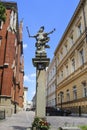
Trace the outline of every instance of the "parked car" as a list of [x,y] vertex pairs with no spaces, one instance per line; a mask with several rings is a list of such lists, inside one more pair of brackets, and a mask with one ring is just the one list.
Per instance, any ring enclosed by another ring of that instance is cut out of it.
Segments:
[[62,116],[63,115],[63,111],[59,109],[52,107],[46,107],[46,115],[49,116]]
[[71,114],[71,111],[69,109],[65,109],[64,112],[65,116],[67,116]]
[[46,107],[46,115],[49,116],[68,116],[68,115],[72,113],[68,110],[64,110],[59,108],[60,109],[53,107]]
[[30,108],[26,108],[26,111],[30,111]]

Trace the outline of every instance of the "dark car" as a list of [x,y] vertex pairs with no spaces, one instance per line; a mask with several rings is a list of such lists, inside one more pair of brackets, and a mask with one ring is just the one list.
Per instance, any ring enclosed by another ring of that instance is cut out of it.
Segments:
[[67,116],[71,114],[71,111],[69,110],[64,110],[59,108],[51,107],[46,107],[46,115],[49,116]]
[[71,114],[71,111],[69,109],[65,109],[67,110],[64,110],[64,115],[67,116]]
[[30,108],[26,108],[26,111],[30,111]]
[[49,116],[63,116],[64,115],[64,111],[60,109],[58,109],[54,107],[46,107],[46,115]]

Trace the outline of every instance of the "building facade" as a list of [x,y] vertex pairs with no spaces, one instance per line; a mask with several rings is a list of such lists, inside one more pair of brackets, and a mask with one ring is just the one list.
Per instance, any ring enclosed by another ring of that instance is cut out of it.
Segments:
[[57,74],[56,76],[57,88],[56,92],[57,98],[56,96],[57,102],[56,106],[59,107],[69,109],[73,110],[72,111],[72,112],[81,114],[82,113],[87,113],[87,0],[80,0],[80,1],[65,31],[55,51],[56,65],[56,70]]
[[56,105],[56,66],[55,57],[54,57],[48,68],[46,72],[47,77],[46,90],[46,106],[50,106],[55,107]]
[[19,109],[23,108],[23,82],[24,68],[23,51],[22,34],[22,22],[21,22],[19,27],[18,22],[18,13],[17,4],[14,2],[2,2],[3,5],[6,9],[6,21],[4,22],[0,20],[0,109],[5,109],[7,115],[11,115],[14,111],[15,114]]
[[24,104],[23,109],[26,110],[27,106],[27,99],[28,87],[24,87]]

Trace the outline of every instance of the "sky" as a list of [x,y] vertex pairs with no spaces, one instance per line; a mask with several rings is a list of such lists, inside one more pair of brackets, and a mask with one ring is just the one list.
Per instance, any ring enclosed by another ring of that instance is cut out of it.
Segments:
[[69,23],[72,16],[80,0],[10,0],[12,1],[17,2],[18,8],[18,15],[19,23],[22,19],[23,21],[23,43],[24,61],[24,74],[25,72],[24,79],[24,86],[27,87],[28,87],[27,100],[32,100],[36,90],[36,69],[33,65],[32,62],[32,58],[35,58],[35,50],[36,50],[35,46],[35,42],[36,42],[34,38],[29,38],[28,35],[26,28],[27,25],[29,29],[31,35],[35,35],[38,31],[41,26],[44,26],[45,28],[44,32],[48,32],[54,29],[55,27],[56,31],[52,34],[50,34],[50,40],[48,44],[50,47],[50,49],[46,49],[48,59],[49,57],[51,62],[54,55],[54,52],[66,28]]

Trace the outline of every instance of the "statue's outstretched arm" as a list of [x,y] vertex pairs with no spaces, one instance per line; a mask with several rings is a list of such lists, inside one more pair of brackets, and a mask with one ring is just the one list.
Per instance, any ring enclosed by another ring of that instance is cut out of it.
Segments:
[[28,36],[31,38],[36,38],[36,36],[31,36],[27,25],[26,27],[28,34]]
[[54,28],[53,30],[46,34],[48,35],[53,33],[56,29]]

